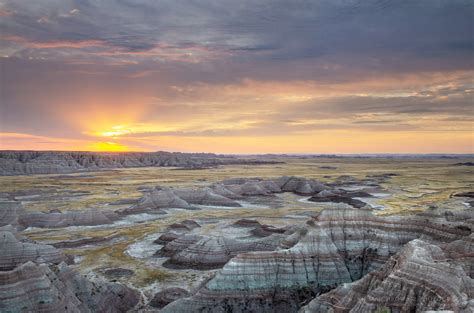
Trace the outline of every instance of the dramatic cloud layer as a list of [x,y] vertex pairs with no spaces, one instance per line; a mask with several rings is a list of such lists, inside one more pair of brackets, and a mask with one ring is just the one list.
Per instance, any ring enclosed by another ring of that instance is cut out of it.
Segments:
[[272,152],[325,153],[398,152],[473,152],[474,5],[472,1],[387,0],[252,1],[56,0],[0,0],[0,58],[1,74],[0,149],[137,150],[167,150],[239,153]]

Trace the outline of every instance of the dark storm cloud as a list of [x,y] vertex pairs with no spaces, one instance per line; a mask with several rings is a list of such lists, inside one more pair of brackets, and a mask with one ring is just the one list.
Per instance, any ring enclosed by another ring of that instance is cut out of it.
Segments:
[[14,13],[2,19],[0,25],[4,36],[15,36],[41,42],[66,40],[71,41],[99,40],[111,46],[132,52],[147,51],[160,44],[174,45],[191,44],[203,45],[211,49],[226,49],[238,54],[233,57],[239,60],[272,60],[279,62],[337,55],[346,58],[361,56],[371,56],[383,64],[385,59],[418,57],[449,58],[454,68],[459,66],[451,54],[467,58],[472,52],[472,31],[473,5],[471,1],[384,1],[378,0],[356,1],[217,1],[127,1],[123,0],[83,1],[57,1],[45,0],[31,1],[6,1],[3,8]]

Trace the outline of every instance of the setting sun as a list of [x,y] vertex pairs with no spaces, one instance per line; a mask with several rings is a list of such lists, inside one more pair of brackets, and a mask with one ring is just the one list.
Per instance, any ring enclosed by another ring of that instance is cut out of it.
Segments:
[[92,151],[103,152],[122,152],[131,151],[128,147],[118,143],[110,142],[97,142],[87,146],[86,150]]
[[127,129],[127,127],[123,125],[116,125],[118,126],[113,126],[111,131],[107,131],[98,133],[98,135],[106,137],[115,137],[128,134],[131,133],[131,130]]

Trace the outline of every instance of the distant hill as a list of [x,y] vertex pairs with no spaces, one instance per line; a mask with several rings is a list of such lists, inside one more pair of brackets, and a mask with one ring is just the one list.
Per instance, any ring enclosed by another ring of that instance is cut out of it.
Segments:
[[46,151],[0,151],[0,175],[18,175],[41,174],[69,173],[87,171],[93,171],[117,168],[150,167],[176,167],[190,169],[199,169],[230,164],[257,164],[280,163],[275,161],[267,161],[249,157],[242,157],[204,153],[156,152],[128,152],[124,153],[88,152]]

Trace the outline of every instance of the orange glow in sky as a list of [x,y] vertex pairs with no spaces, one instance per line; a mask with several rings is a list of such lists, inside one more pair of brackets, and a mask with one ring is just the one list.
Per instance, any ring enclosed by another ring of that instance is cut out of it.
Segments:
[[130,151],[130,148],[121,144],[113,142],[96,142],[98,143],[93,143],[87,146],[85,150],[89,151],[108,152],[121,152]]
[[[474,146],[473,123],[469,118],[453,117],[449,111],[441,113],[415,114],[392,112],[390,108],[380,112],[371,109],[379,103],[370,104],[366,112],[353,111],[352,102],[370,101],[375,96],[380,101],[394,97],[398,102],[409,101],[413,94],[419,93],[416,88],[423,88],[419,78],[406,78],[416,89],[410,90],[408,82],[394,86],[394,79],[387,79],[387,83],[378,82],[376,87],[372,82],[317,86],[304,82],[281,84],[262,83],[253,81],[245,81],[240,84],[224,86],[201,85],[193,87],[195,98],[166,103],[158,100],[154,105],[147,97],[128,94],[124,96],[100,93],[94,101],[93,94],[82,94],[76,101],[86,101],[67,110],[61,109],[52,111],[58,120],[67,121],[76,137],[70,139],[59,131],[52,135],[37,135],[8,132],[0,133],[0,149],[79,150],[120,152],[129,151],[156,151],[161,150],[191,152],[207,152],[245,154],[254,153],[460,153],[472,153]],[[462,94],[438,96],[438,90],[459,87],[467,73],[453,73],[451,86],[443,84],[439,75],[425,76],[425,83],[429,81],[429,92],[433,94],[427,105],[437,105],[447,100],[457,101]],[[347,99],[353,99],[341,106],[338,102]],[[407,105],[405,110],[409,111],[411,105]],[[424,95],[415,97],[423,100]]]

